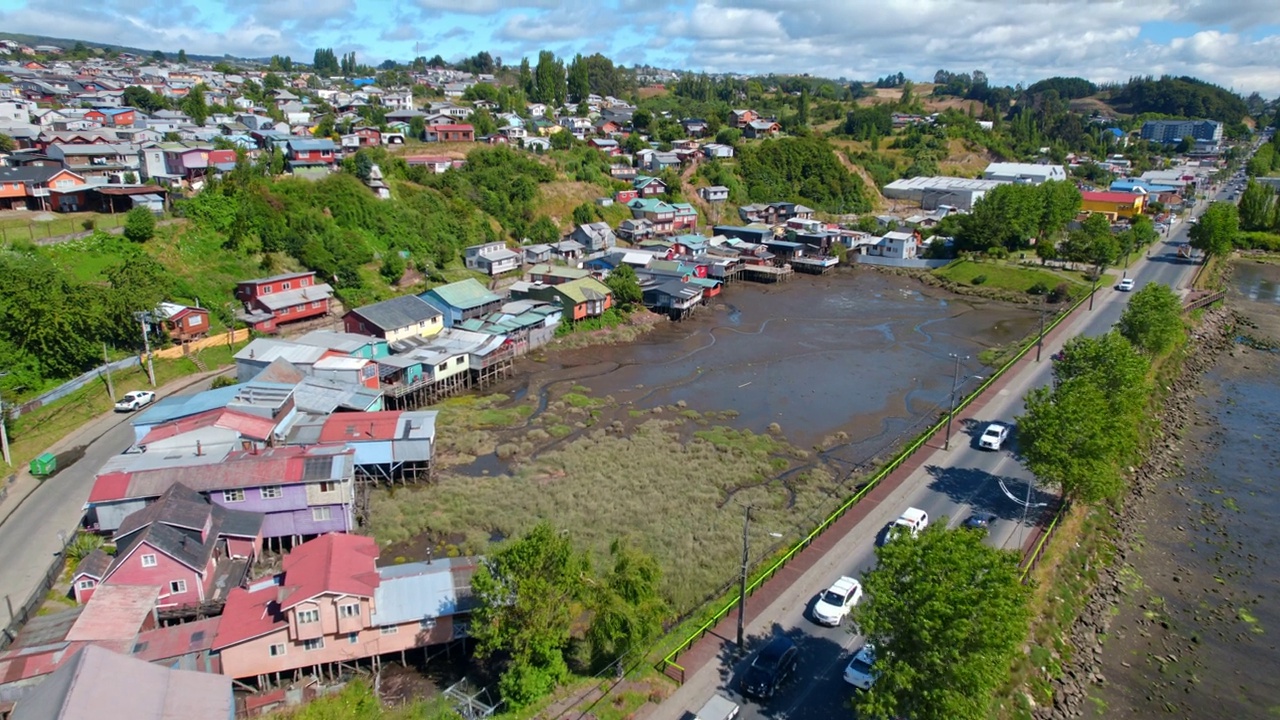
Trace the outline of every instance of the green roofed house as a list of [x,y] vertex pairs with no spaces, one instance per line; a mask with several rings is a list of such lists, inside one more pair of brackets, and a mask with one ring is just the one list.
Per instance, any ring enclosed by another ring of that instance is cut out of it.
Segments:
[[465,320],[482,316],[499,309],[504,302],[504,298],[492,292],[474,278],[439,286],[418,296],[439,310],[444,315],[444,327],[451,328]]
[[612,293],[606,285],[592,277],[583,277],[555,285],[548,285],[540,283],[518,282],[512,286],[512,297],[522,297],[557,303],[562,307],[564,319],[574,321],[580,320],[590,317],[597,317],[613,306]]

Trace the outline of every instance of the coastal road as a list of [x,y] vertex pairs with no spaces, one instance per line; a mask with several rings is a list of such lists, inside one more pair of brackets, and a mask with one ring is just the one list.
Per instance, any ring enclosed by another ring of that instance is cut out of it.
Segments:
[[[109,458],[124,451],[132,444],[134,435],[129,414],[99,416],[59,443],[67,448],[85,444],[85,456],[41,483],[0,524],[0,591],[9,603],[4,608],[4,626],[10,622],[9,607],[17,612],[43,580],[57,554],[62,550],[64,542],[78,527],[97,471]],[[189,394],[208,389],[216,372],[194,382],[190,376],[176,381],[158,391],[161,397],[176,393]]]
[[[825,628],[810,621],[815,596],[843,574],[857,577],[874,565],[874,546],[886,527],[908,506],[928,511],[931,523],[943,522],[954,528],[976,510],[996,514],[987,541],[997,547],[1020,548],[1032,531],[1037,511],[1026,512],[1022,504],[1028,496],[1033,504],[1050,502],[1054,496],[1031,485],[1032,477],[1015,457],[1016,433],[1004,450],[996,452],[978,450],[975,441],[990,420],[1010,421],[1024,411],[1023,399],[1029,390],[1051,382],[1051,357],[1070,337],[1103,335],[1119,320],[1129,295],[1107,286],[1097,288],[1093,310],[1082,308],[1066,322],[1066,331],[1043,347],[1042,362],[1026,366],[993,394],[957,417],[949,451],[939,441],[925,463],[806,573],[755,618],[748,617],[746,657],[738,657],[732,641],[722,642],[719,657],[694,673],[652,716],[656,720],[680,720],[717,692],[736,699],[742,706],[740,717],[746,720],[788,718],[822,719],[850,717],[846,705],[854,690],[841,679],[844,667],[864,639],[845,627]],[[738,684],[756,648],[779,633],[791,637],[801,649],[796,675],[777,696],[764,704],[742,699]],[[1163,283],[1184,295],[1197,266],[1176,258],[1176,246],[1185,241],[1189,223],[1179,223],[1121,273],[1135,278],[1136,290],[1149,283]],[[980,372],[972,360],[970,366],[961,365],[961,378]]]

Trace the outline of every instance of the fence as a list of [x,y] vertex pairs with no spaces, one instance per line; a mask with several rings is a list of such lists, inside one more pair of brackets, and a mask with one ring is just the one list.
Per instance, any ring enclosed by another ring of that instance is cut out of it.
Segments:
[[885,257],[851,253],[850,257],[855,263],[889,267],[931,269],[940,268],[954,261],[947,259],[912,259]]
[[[900,467],[934,435],[945,427],[948,421],[967,407],[1036,346],[1038,336],[1025,342],[1020,350],[969,394],[963,397],[950,412],[946,413],[910,443],[864,485],[812,531],[796,543],[779,559],[752,579],[745,588],[745,595],[749,596],[820,536],[882,481]],[[675,662],[676,658],[700,639],[737,607],[743,595],[736,594],[708,620],[692,632],[673,650],[658,663],[658,670],[683,684],[685,669]],[[1087,294],[1045,327],[1045,334],[1057,327],[1087,300]],[[1046,532],[1040,541],[1041,547],[1050,533]]]
[[[27,241],[42,245],[87,237],[97,230],[115,230],[123,227],[127,215],[123,214],[112,215],[106,214],[89,217],[56,215],[53,219],[45,221],[31,221],[23,225],[10,225],[6,227],[0,227],[0,240],[6,242]],[[92,226],[86,230],[86,222],[92,221]]]
[[1206,307],[1225,298],[1227,292],[1223,291],[1217,291],[1191,301],[1184,305],[1183,310],[1184,313],[1190,312],[1197,309]]
[[242,328],[230,333],[224,333],[216,336],[212,336],[180,345],[153,352],[155,359],[172,359],[184,357],[192,353],[208,348],[240,342],[247,339],[251,332],[246,328]]
[[9,417],[15,419],[23,414],[31,412],[47,404],[57,400],[80,388],[109,371],[119,371],[141,364],[141,356],[130,356],[123,359],[101,366],[63,384],[25,403],[11,407]]
[[11,596],[6,593],[5,600],[9,615],[9,622],[0,633],[0,650],[7,648],[13,641],[22,628],[36,613],[45,600],[47,594],[61,576],[65,561],[66,550],[76,538],[77,532],[71,532],[67,536],[61,549],[55,556],[43,579],[26,600],[23,605],[16,610],[13,608]]

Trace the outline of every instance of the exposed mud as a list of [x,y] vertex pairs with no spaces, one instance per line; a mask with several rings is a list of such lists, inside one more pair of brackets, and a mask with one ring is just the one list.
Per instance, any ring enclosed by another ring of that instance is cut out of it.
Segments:
[[1280,338],[1280,295],[1273,290],[1280,279],[1280,265],[1238,264],[1233,280],[1231,310],[1208,313],[1183,379],[1169,400],[1164,425],[1167,434],[1135,477],[1135,491],[1120,517],[1117,564],[1103,571],[1096,593],[1070,634],[1076,653],[1063,678],[1054,682],[1054,706],[1038,710],[1038,717],[1150,718],[1155,716],[1261,718],[1280,714],[1280,686],[1274,680],[1280,668],[1275,638],[1280,626],[1275,549],[1280,542],[1280,493],[1275,474],[1280,458],[1280,354],[1250,347],[1239,341],[1246,336],[1265,346]]

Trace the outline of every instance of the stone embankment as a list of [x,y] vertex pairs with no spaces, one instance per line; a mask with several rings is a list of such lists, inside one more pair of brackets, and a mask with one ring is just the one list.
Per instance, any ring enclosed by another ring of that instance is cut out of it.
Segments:
[[[1057,720],[1083,716],[1091,687],[1107,682],[1101,671],[1104,641],[1124,592],[1121,570],[1135,550],[1146,501],[1156,493],[1169,491],[1168,478],[1181,472],[1184,452],[1181,438],[1184,430],[1194,421],[1196,396],[1200,395],[1200,377],[1213,367],[1221,353],[1231,351],[1241,319],[1228,309],[1218,308],[1205,313],[1190,339],[1190,348],[1179,379],[1168,393],[1161,418],[1161,434],[1152,444],[1145,462],[1133,471],[1129,494],[1116,518],[1117,538],[1112,564],[1098,569],[1098,582],[1089,600],[1069,632],[1068,643],[1075,650],[1060,677],[1052,680],[1053,704],[1036,708],[1033,716],[1042,720]],[[1140,622],[1151,624],[1167,622],[1154,615]]]

